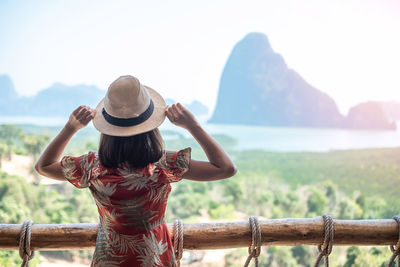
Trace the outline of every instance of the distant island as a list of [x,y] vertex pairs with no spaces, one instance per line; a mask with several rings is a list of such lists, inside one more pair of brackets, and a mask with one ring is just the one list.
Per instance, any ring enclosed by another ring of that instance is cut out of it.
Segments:
[[7,116],[68,116],[78,105],[88,105],[95,108],[98,103],[105,95],[105,91],[100,89],[95,86],[83,85],[68,86],[60,83],[55,83],[50,87],[37,93],[36,95],[27,97],[18,95],[15,89],[11,79],[8,75],[0,75],[0,90],[3,97],[0,100],[0,115]]
[[261,33],[250,33],[235,45],[224,68],[220,82],[216,107],[209,122],[215,123],[295,127],[323,127],[338,128],[395,130],[396,126],[393,120],[378,102],[362,103],[351,109],[348,115],[344,116],[340,113],[334,100],[329,96],[311,85],[301,77],[298,73],[287,66],[282,56],[273,50],[266,35]]
[[[192,102],[188,104],[184,104],[184,106],[190,110],[191,112],[197,116],[206,115],[208,115],[209,111],[208,107],[204,105],[204,104],[197,100],[193,100]],[[171,105],[177,103],[177,101],[173,99],[169,98],[166,98],[165,101],[167,105]]]
[[381,105],[381,106],[387,117],[391,119],[392,120],[399,121],[400,119],[400,102],[390,101],[382,101],[378,103]]
[[[98,88],[92,85],[80,85],[68,86],[60,83],[56,83],[46,89],[39,91],[36,95],[28,97],[18,95],[11,79],[8,75],[0,75],[0,91],[2,96],[0,99],[0,116],[40,116],[44,117],[67,116],[79,105],[87,105],[95,108],[99,102],[104,96],[106,91]],[[186,105],[195,115],[206,115],[209,113],[207,106],[196,100]],[[167,97],[166,102],[171,104],[176,102],[175,100],[169,99]]]

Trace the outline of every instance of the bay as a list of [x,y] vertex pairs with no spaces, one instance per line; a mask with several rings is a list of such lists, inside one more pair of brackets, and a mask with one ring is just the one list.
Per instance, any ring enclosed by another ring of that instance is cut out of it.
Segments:
[[[243,125],[209,124],[202,118],[202,124],[207,131],[212,134],[221,134],[230,136],[237,140],[237,144],[234,148],[238,150],[259,149],[280,152],[321,152],[334,150],[357,149],[391,147],[400,147],[400,131],[358,130],[319,128],[302,128],[280,127],[249,126]],[[13,124],[31,124],[41,126],[63,126],[68,118],[66,117],[8,117],[0,116],[0,124],[8,123]],[[178,132],[189,138],[190,134],[184,130],[171,124],[167,121],[160,126],[160,130],[170,130]]]

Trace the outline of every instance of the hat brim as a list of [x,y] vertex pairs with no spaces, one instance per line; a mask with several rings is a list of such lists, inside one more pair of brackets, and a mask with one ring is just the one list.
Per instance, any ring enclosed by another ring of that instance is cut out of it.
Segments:
[[107,122],[102,114],[102,111],[104,107],[104,97],[96,107],[96,114],[93,120],[93,124],[96,129],[102,133],[113,136],[131,136],[150,131],[156,128],[162,124],[166,117],[165,112],[166,108],[166,104],[162,96],[157,92],[153,89],[147,86],[143,86],[147,89],[154,105],[154,110],[151,116],[145,121],[139,124],[133,126],[125,127],[116,126],[111,124]]

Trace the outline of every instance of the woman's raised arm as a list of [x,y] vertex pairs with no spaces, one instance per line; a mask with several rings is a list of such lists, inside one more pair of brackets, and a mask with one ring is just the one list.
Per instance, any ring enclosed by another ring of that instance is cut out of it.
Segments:
[[80,129],[86,126],[94,117],[96,111],[86,106],[79,106],[70,116],[68,121],[60,132],[52,141],[47,147],[41,155],[35,166],[36,171],[40,174],[47,177],[58,180],[65,180],[64,174],[62,172],[60,162],[60,158],[66,146],[73,135]]
[[222,179],[232,177],[237,171],[236,167],[230,158],[223,149],[201,126],[197,121],[191,112],[179,103],[167,108],[166,113],[169,120],[174,124],[183,128],[187,129],[200,145],[205,153],[209,161],[208,162],[193,160],[190,161],[189,169],[183,176],[182,178],[199,181],[209,181]]

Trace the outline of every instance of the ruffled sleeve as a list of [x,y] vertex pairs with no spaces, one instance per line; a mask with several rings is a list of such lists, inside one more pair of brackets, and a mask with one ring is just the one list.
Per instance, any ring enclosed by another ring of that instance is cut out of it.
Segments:
[[173,182],[177,182],[181,180],[184,173],[188,171],[191,158],[191,148],[189,147],[178,151],[165,151],[165,153],[161,160],[156,165],[161,169],[160,178],[161,182],[167,182],[171,183]]
[[89,187],[93,174],[91,173],[95,173],[94,169],[96,160],[95,152],[89,152],[89,153],[78,157],[66,156],[62,157],[61,164],[62,170],[66,179],[76,187],[79,188],[84,188]]

